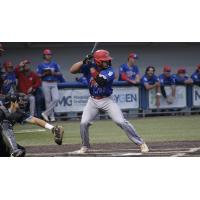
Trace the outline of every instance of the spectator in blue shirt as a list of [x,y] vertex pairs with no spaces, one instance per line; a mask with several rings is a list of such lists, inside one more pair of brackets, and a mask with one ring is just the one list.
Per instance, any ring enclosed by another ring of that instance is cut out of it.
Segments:
[[[161,92],[163,96],[166,100],[168,104],[172,104],[174,102],[176,93],[175,80],[172,74],[171,73],[172,70],[170,66],[165,66],[164,65],[163,72],[159,77],[159,79],[161,87]],[[170,95],[167,95],[165,90],[165,86],[169,86],[171,87],[171,91],[172,91]]]
[[177,84],[182,84],[189,85],[193,83],[193,80],[187,75],[186,70],[184,67],[179,67],[177,71],[177,74],[174,75],[176,85]]
[[2,94],[6,94],[13,93],[16,91],[16,76],[14,71],[14,67],[11,61],[5,61],[3,65],[5,72],[3,76],[3,77]]
[[192,75],[191,77],[194,83],[195,84],[200,86],[200,64],[198,65],[197,66],[197,67],[195,71]]
[[138,66],[136,64],[137,59],[139,58],[137,54],[133,53],[130,53],[128,57],[128,62],[126,64],[122,64],[119,69],[119,79],[117,80],[122,81],[126,81],[132,84],[136,84],[140,82],[140,74]]
[[159,107],[160,105],[160,100],[161,92],[159,79],[155,74],[155,67],[151,66],[148,66],[145,71],[145,75],[142,77],[141,82],[141,83],[146,90],[148,90],[155,89],[156,91],[156,106]]

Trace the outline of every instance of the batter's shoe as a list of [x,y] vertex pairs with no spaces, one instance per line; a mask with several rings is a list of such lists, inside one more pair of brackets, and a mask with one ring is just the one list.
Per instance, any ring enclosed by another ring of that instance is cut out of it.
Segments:
[[41,114],[43,118],[45,121],[49,122],[48,116],[44,113]]
[[144,143],[139,146],[141,151],[141,153],[145,153],[149,152],[149,149],[147,145],[145,144],[147,143]]
[[90,149],[87,147],[86,146],[82,146],[81,149],[76,151],[72,152],[72,154],[83,154],[88,153]]

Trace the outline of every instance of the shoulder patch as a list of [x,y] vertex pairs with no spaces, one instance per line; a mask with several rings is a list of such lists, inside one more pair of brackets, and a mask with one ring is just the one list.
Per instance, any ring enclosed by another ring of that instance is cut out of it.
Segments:
[[110,70],[108,73],[108,76],[112,76],[113,74],[112,70],[111,72]]

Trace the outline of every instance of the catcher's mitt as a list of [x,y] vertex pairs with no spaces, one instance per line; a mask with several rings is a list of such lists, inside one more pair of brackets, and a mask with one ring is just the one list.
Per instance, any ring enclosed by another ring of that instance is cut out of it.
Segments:
[[53,136],[54,134],[54,139],[55,143],[59,144],[57,145],[62,145],[63,133],[64,135],[64,130],[62,126],[58,126],[56,125],[52,130]]

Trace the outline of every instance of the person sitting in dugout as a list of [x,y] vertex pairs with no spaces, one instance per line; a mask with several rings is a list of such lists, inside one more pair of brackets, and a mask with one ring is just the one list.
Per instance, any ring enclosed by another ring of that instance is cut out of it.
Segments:
[[185,68],[183,67],[179,67],[177,71],[177,74],[173,75],[174,79],[175,79],[175,83],[178,84],[182,84],[189,85],[193,84],[193,80],[188,76]]
[[[166,100],[168,104],[172,104],[175,100],[176,93],[175,80],[172,74],[171,73],[172,70],[170,66],[164,66],[163,71],[163,72],[159,77],[159,79],[161,87],[161,91],[162,95]],[[166,93],[166,91],[165,86],[169,86],[171,89],[171,93],[169,94]]]
[[5,97],[3,104],[3,106],[0,106],[0,156],[9,157],[9,156],[14,157],[20,157],[25,156],[25,148],[17,144],[14,132],[13,131],[13,127],[16,123],[20,123],[24,121],[33,124],[40,126],[47,129],[51,130],[54,136],[54,139],[57,144],[61,146],[62,142],[64,131],[62,127],[54,126],[50,124],[49,124],[42,120],[29,115],[24,110],[25,107],[28,99],[27,99],[26,95],[18,93],[19,94],[15,93],[16,94],[10,94]]
[[200,64],[198,64],[196,69],[194,73],[192,74],[191,79],[192,79],[194,84],[200,86]]
[[160,103],[161,91],[159,79],[155,74],[155,67],[151,66],[148,66],[145,71],[145,75],[141,78],[141,84],[146,90],[150,90],[155,88],[156,92],[156,105],[158,109],[160,107]]
[[131,84],[138,84],[140,81],[140,72],[138,66],[137,67],[136,62],[139,58],[137,54],[135,53],[130,53],[128,56],[128,62],[126,64],[122,64],[119,69],[119,79],[117,80],[122,81],[126,81]]

